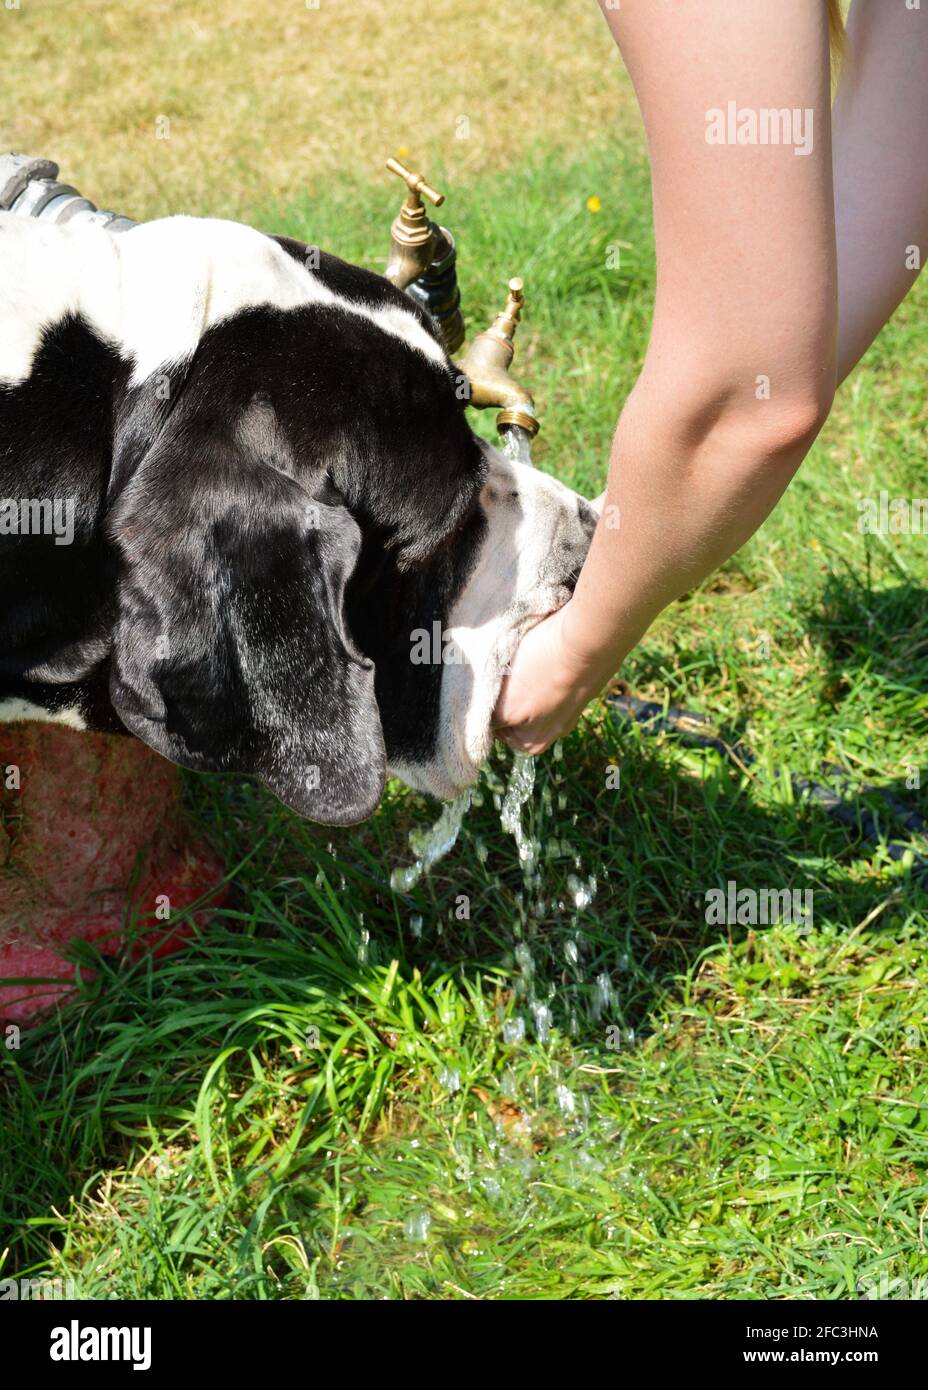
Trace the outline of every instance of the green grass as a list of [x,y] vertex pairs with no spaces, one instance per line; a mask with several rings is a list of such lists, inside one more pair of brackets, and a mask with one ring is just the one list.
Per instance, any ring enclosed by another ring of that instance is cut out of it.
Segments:
[[[855,1298],[864,1280],[924,1279],[928,1141],[926,897],[904,865],[791,794],[787,773],[816,777],[829,759],[927,809],[909,769],[926,765],[928,537],[863,538],[856,530],[858,496],[925,494],[926,291],[920,287],[844,391],[831,422],[773,519],[723,571],[668,612],[622,671],[635,693],[688,705],[760,754],[744,775],[714,754],[617,725],[597,706],[556,758],[541,759],[530,817],[543,848],[540,878],[529,884],[494,804],[507,766],[498,759],[456,849],[407,897],[389,892],[388,869],[409,859],[405,833],[434,819],[435,807],[396,785],[365,828],[335,833],[300,822],[250,785],[231,778],[189,778],[191,808],[236,871],[236,898],[188,951],[158,965],[102,962],[77,1003],[0,1054],[4,1137],[0,1153],[0,1248],[9,1247],[3,1271],[73,1278],[79,1297],[206,1298]],[[646,169],[637,151],[598,147],[570,168],[536,158],[508,176],[455,184],[444,212],[458,239],[467,319],[479,327],[498,309],[507,276],[524,273],[530,305],[515,359],[543,411],[536,461],[587,492],[601,488],[613,420],[644,355],[653,281]],[[379,265],[395,191],[348,185],[327,202],[255,210],[254,220]],[[724,927],[705,922],[705,891],[733,879],[742,887],[814,889],[813,926]],[[593,903],[578,911],[571,892],[595,875]],[[611,245],[621,246],[620,269],[605,268]]]

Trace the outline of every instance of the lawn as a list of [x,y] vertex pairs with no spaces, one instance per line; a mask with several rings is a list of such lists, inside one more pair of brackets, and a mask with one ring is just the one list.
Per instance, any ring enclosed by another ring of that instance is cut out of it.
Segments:
[[[396,784],[366,827],[335,832],[305,824],[242,779],[189,776],[191,813],[224,852],[235,895],[188,950],[154,967],[100,960],[79,1001],[1,1053],[0,1272],[71,1279],[76,1297],[300,1299],[428,1298],[812,1299],[926,1287],[928,899],[909,861],[891,858],[885,843],[903,832],[869,785],[889,789],[927,815],[928,536],[860,534],[859,499],[926,495],[927,288],[921,285],[843,390],[830,423],[773,518],[721,572],[668,611],[622,670],[623,689],[701,713],[729,744],[741,739],[758,757],[740,769],[714,750],[619,722],[599,703],[558,751],[541,759],[524,824],[540,845],[537,867],[524,865],[498,814],[512,755],[494,758],[456,846],[409,895],[390,891],[390,869],[411,861],[407,833],[433,822],[439,808]],[[441,215],[458,237],[463,301],[471,330],[497,310],[508,275],[523,274],[528,302],[516,370],[535,390],[543,423],[534,459],[585,493],[601,489],[613,421],[643,359],[654,284],[647,167],[639,139],[602,127],[588,91],[545,141],[543,108],[471,155],[427,117],[471,82],[507,109],[506,58],[441,75],[442,97],[426,105],[413,154],[449,196]],[[342,128],[336,158],[304,192],[268,170],[238,186],[234,214],[379,266],[399,190],[375,172],[373,115],[359,114],[356,163]],[[215,174],[199,193],[191,160],[156,193],[133,173],[125,147],[99,136],[77,183],[126,212],[223,211]],[[812,892],[815,914],[805,922],[720,926],[707,921],[706,894],[733,881],[742,889]],[[876,810],[881,839],[868,840],[796,793],[790,776],[825,781],[830,762],[848,769],[850,804]],[[599,30],[582,30],[574,82],[583,87],[607,50]],[[545,44],[553,42],[584,6],[533,6]],[[126,9],[182,23],[178,7],[136,4]],[[366,82],[372,60],[354,50],[342,62]],[[382,120],[388,154],[401,123]],[[105,182],[109,147],[120,178]]]

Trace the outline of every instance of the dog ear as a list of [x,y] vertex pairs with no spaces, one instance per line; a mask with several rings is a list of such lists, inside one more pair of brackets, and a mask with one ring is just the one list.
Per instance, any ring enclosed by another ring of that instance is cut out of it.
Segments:
[[112,651],[110,697],[126,728],[171,760],[197,770],[253,772],[286,804],[306,817],[328,824],[353,824],[369,816],[379,803],[385,780],[385,749],[374,689],[374,666],[355,647],[346,625],[343,595],[361,546],[359,527],[338,499],[316,500],[293,479],[257,457],[246,442],[187,420],[162,430],[111,509],[106,527],[119,557],[116,624]]

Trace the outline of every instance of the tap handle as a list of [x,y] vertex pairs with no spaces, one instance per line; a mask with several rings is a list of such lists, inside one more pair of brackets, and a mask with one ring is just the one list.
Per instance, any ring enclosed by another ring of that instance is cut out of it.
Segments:
[[400,177],[406,182],[411,194],[421,197],[422,194],[437,207],[442,205],[446,197],[428,183],[421,174],[411,172],[398,160],[391,157],[386,162],[386,168]]
[[505,306],[503,311],[505,315],[516,321],[520,319],[522,310],[524,306],[524,281],[519,277],[514,277],[509,280],[507,288],[508,292]]
[[507,342],[511,343],[524,306],[523,280],[518,277],[514,277],[509,280],[507,288],[507,296],[503,310],[496,318],[490,330]]

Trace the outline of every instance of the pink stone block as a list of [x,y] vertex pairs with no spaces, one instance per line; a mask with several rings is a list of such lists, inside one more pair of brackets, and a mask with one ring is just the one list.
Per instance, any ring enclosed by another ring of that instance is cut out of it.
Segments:
[[[60,725],[14,722],[0,728],[0,1018],[18,1023],[68,996],[75,969],[58,953],[62,945],[76,938],[96,942],[103,952],[114,955],[125,947],[127,923],[135,917],[133,949],[159,956],[180,948],[193,932],[190,923],[171,925],[180,910],[204,896],[213,908],[224,900],[222,863],[216,853],[194,835],[183,808],[179,770],[139,741],[127,736],[82,733]],[[51,978],[52,983],[10,984],[10,977]]]

